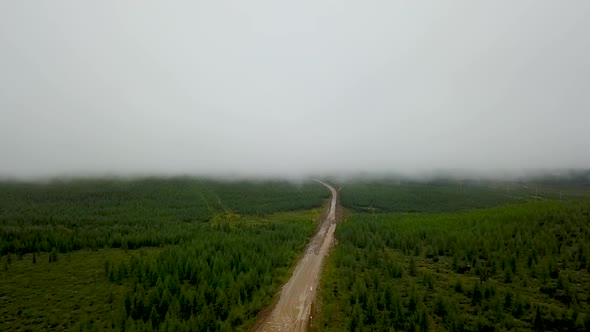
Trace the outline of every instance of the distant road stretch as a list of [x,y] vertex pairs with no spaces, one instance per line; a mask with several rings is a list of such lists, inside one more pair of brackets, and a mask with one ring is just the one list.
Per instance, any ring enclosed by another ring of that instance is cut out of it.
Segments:
[[327,254],[333,242],[336,223],[336,215],[337,191],[331,186],[325,183],[318,181],[329,189],[332,194],[331,202],[327,216],[321,223],[319,230],[310,242],[305,255],[298,264],[293,274],[287,283],[282,288],[279,300],[268,317],[259,325],[257,331],[306,331],[310,317],[311,311],[311,306],[314,301],[324,258]]

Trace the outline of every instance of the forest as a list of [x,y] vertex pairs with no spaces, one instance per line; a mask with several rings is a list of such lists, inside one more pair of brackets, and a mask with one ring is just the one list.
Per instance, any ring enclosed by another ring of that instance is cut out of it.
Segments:
[[413,214],[383,214],[353,213],[335,230],[338,243],[328,261],[321,283],[318,318],[314,324],[316,331],[339,331],[392,330],[419,331],[439,330],[458,331],[531,330],[587,331],[590,327],[590,308],[588,301],[590,286],[590,204],[587,200],[565,202],[545,201],[510,205],[464,212]]
[[305,210],[318,207],[329,193],[317,183],[294,184],[284,181],[222,181],[185,177],[170,178],[147,178],[131,180],[119,179],[94,179],[54,180],[48,183],[0,182],[0,256],[12,253],[19,257],[27,253],[56,251],[62,253],[83,249],[114,248],[124,247],[129,249],[178,243],[192,239],[194,232],[198,232],[200,223],[231,217],[235,219],[242,215],[263,215],[281,211]]
[[313,182],[294,184],[284,181],[220,181],[192,178],[147,178],[131,180],[111,179],[92,179],[50,182],[45,184],[9,182],[0,184],[0,226],[2,249],[0,280],[0,312],[5,319],[0,324],[0,330],[22,330],[26,329],[88,331],[100,330],[139,331],[246,330],[253,324],[258,312],[269,305],[299,258],[320,217],[321,206],[330,193],[322,186]]
[[572,171],[563,175],[539,175],[520,178],[499,180],[483,179],[476,180],[460,179],[448,177],[438,177],[420,180],[409,178],[399,178],[391,177],[364,179],[345,179],[338,182],[341,188],[341,202],[344,207],[356,212],[379,213],[431,213],[464,211],[494,207],[509,204],[515,204],[533,201],[556,200],[587,200],[590,196],[590,176],[588,171]]
[[[318,223],[329,192],[317,182],[292,183],[284,181],[224,181],[187,177],[166,178],[53,180],[44,183],[0,181],[0,316],[0,330],[143,331],[245,331],[251,328],[261,310],[270,306],[295,266]],[[553,179],[533,183],[438,180],[424,182],[391,180],[349,180],[339,185],[345,217],[336,228],[336,244],[326,262],[310,327],[317,331],[381,331],[385,330],[430,331],[558,330],[563,331],[587,331],[590,327],[590,205],[586,185],[565,186]]]
[[110,322],[110,326],[132,331],[150,325],[154,330],[175,331],[214,331],[233,331],[251,325],[257,313],[271,302],[279,287],[289,275],[290,269],[315,227],[315,223],[307,220],[297,222],[281,223],[266,223],[259,225],[226,223],[213,227],[203,227],[191,241],[164,250],[156,255],[133,255],[129,261],[117,264],[105,263],[105,273],[110,281],[128,283],[129,291],[124,294],[123,306],[119,307],[120,315]]

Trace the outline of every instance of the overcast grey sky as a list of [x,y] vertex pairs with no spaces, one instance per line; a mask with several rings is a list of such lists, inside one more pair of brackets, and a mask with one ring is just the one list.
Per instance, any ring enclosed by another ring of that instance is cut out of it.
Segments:
[[412,172],[438,169],[509,170],[590,167],[590,1],[529,1],[69,1],[1,1],[0,11],[0,176],[45,176],[69,174],[136,173],[221,173],[291,175],[311,172],[384,171]]

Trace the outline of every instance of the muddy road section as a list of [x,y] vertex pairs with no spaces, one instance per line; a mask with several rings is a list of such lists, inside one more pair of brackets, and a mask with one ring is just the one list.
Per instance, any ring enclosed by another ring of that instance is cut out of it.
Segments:
[[282,288],[279,299],[269,315],[256,326],[255,331],[306,331],[310,317],[311,306],[315,298],[324,259],[333,243],[336,224],[336,218],[337,192],[333,187],[325,183],[319,182],[330,190],[332,194],[331,202],[327,216],[322,220],[318,231],[311,240],[306,250],[305,256],[301,259],[288,282]]

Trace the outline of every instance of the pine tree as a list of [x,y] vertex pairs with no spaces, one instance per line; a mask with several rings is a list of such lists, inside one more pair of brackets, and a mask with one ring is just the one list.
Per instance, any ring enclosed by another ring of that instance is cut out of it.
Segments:
[[473,292],[472,295],[472,303],[474,304],[478,304],[481,302],[483,295],[480,287],[478,283],[477,282],[474,286]]
[[160,316],[157,310],[155,305],[152,305],[152,307],[149,319],[151,320],[153,329],[154,328],[156,328],[159,326],[160,322]]
[[410,257],[409,266],[409,272],[411,276],[416,276],[417,273],[416,268],[416,264],[414,258],[415,257]]
[[54,247],[50,253],[49,256],[49,262],[56,262],[58,258],[57,249]]
[[542,314],[540,308],[540,306],[537,306],[533,320],[533,328],[537,331],[544,331],[545,329]]

